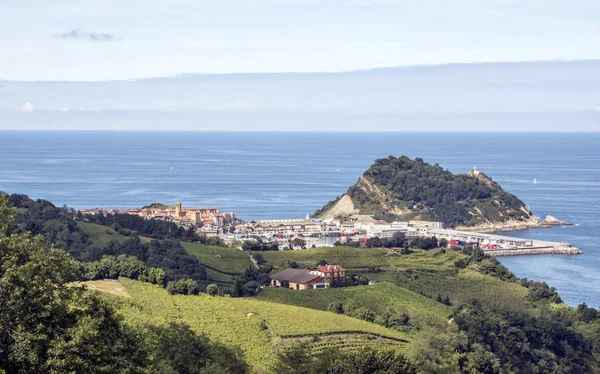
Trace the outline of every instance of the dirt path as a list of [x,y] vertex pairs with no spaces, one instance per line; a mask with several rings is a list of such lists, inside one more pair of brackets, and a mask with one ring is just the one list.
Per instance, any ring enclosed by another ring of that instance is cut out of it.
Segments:
[[252,262],[257,270],[258,268],[259,270],[259,266],[256,260],[252,255],[252,254],[248,252],[249,257]]

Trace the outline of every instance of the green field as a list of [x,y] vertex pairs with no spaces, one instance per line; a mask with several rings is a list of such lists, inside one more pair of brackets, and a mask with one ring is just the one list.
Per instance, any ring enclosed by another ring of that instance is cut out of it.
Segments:
[[265,288],[255,297],[260,300],[276,302],[321,310],[327,310],[328,305],[333,302],[338,302],[345,304],[350,301],[361,307],[366,307],[376,313],[382,313],[392,310],[400,311],[409,315],[412,320],[425,320],[429,322],[446,323],[451,312],[449,307],[411,291],[388,282],[384,282],[376,285],[339,288],[332,288],[321,290],[307,290],[299,292],[292,290],[280,288]]
[[222,273],[231,275],[242,274],[246,269],[252,265],[249,255],[238,249],[233,248],[209,246],[196,243],[182,242],[181,243],[188,253],[193,255],[204,265],[209,268]]
[[109,227],[92,223],[77,221],[77,225],[79,229],[88,235],[90,241],[97,247],[101,248],[107,246],[110,242],[114,240],[119,241],[124,241],[130,238],[118,233],[113,229]]
[[[288,267],[292,261],[303,267],[310,267],[323,259],[331,264],[339,264],[352,273],[362,273],[370,279],[383,282],[375,288],[371,286],[303,292],[303,294],[291,293],[286,290],[267,289],[257,297],[262,299],[323,310],[332,301],[352,300],[374,311],[384,308],[397,307],[407,309],[411,316],[415,313],[423,315],[418,309],[431,311],[440,316],[448,316],[450,309],[433,300],[438,296],[449,297],[452,305],[456,305],[478,299],[496,308],[523,310],[527,308],[527,289],[516,283],[508,282],[478,273],[471,269],[459,270],[453,265],[457,259],[467,257],[459,252],[450,250],[442,251],[438,249],[428,251],[416,250],[411,254],[403,255],[383,249],[373,249],[342,247],[333,247],[293,251],[261,252],[264,259],[270,264],[278,268]],[[327,291],[331,297],[330,302],[321,298]],[[366,304],[372,299],[371,305]],[[429,302],[423,303],[423,298]]]
[[343,340],[349,348],[364,343],[368,345],[390,345],[400,348],[410,339],[406,334],[353,318],[322,311],[246,298],[213,297],[203,294],[196,296],[168,295],[164,289],[150,284],[124,279],[120,279],[130,298],[112,296],[118,300],[118,309],[127,322],[134,324],[161,324],[171,321],[177,321],[187,323],[196,331],[230,346],[239,346],[252,366],[263,371],[270,372],[269,368],[276,362],[276,353],[280,346],[302,336],[324,335],[323,340],[314,347],[318,349],[330,341],[334,342],[336,336],[351,336],[352,339],[338,339],[337,346],[344,347]]
[[314,266],[317,262],[324,260],[331,264],[339,264],[349,270],[355,270],[363,272],[369,272],[376,268],[383,270],[419,269],[437,271],[454,269],[453,262],[462,255],[452,251],[442,253],[438,250],[425,251],[417,250],[407,256],[385,249],[374,249],[346,247],[335,247],[313,248],[305,250],[285,251],[255,252],[254,254],[260,254],[270,264],[278,268],[288,267],[290,262],[296,262],[302,267]]
[[470,269],[465,269],[454,275],[441,274],[428,272],[414,272],[410,274],[403,272],[384,274],[383,278],[394,282],[398,285],[416,292],[435,297],[439,295],[450,297],[452,304],[467,303],[473,300],[477,299],[492,307],[500,309],[517,309],[524,310],[528,308],[526,298],[527,290],[518,283],[506,282],[496,278],[478,273]]

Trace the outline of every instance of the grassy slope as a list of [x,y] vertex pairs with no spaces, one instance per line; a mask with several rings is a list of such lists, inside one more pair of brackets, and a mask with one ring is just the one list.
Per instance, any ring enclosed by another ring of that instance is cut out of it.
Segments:
[[286,289],[264,288],[256,299],[270,301],[322,310],[327,310],[327,306],[333,302],[340,302],[344,304],[351,300],[359,306],[368,308],[376,312],[383,312],[393,309],[407,313],[412,318],[421,319],[426,316],[433,321],[442,322],[447,321],[447,317],[450,313],[450,308],[440,303],[411,291],[387,282],[376,285],[326,289],[327,290],[309,290],[301,292]]
[[403,255],[384,249],[372,249],[345,247],[328,247],[326,248],[312,248],[307,250],[287,251],[255,252],[256,254],[260,253],[267,262],[277,268],[284,268],[289,266],[288,261],[294,261],[303,267],[314,266],[319,260],[324,260],[331,264],[339,264],[349,270],[356,270],[369,273],[369,268],[378,268],[382,270],[395,270],[416,269],[436,271],[450,270],[454,269],[453,264],[461,255],[452,251],[441,253],[437,251],[425,251],[417,250],[409,255]]
[[181,242],[188,253],[193,255],[198,259],[200,263],[206,266],[208,281],[225,288],[231,288],[237,275],[242,273],[249,267],[253,265],[248,255],[239,249],[208,246],[196,243]]
[[493,277],[481,274],[466,268],[455,275],[426,272],[415,272],[408,274],[401,272],[394,274],[384,274],[381,279],[394,280],[399,286],[434,297],[438,295],[449,296],[453,305],[469,302],[477,298],[489,306],[506,310],[513,309],[527,310],[526,294],[528,290],[517,283],[505,282]]
[[77,225],[81,231],[85,232],[89,237],[90,241],[97,247],[103,247],[107,245],[110,241],[115,240],[120,241],[124,241],[128,239],[128,237],[120,234],[111,228],[106,226],[86,222],[78,221]]
[[[426,251],[417,251],[408,255],[401,255],[382,249],[367,249],[343,247],[317,248],[298,251],[260,252],[268,263],[280,268],[289,266],[288,261],[295,261],[301,266],[308,267],[323,259],[330,263],[338,263],[351,272],[361,272],[371,279],[392,283],[404,291],[408,290],[425,295],[435,298],[439,295],[443,297],[448,296],[453,305],[477,299],[483,300],[491,306],[507,309],[526,309],[526,289],[518,284],[507,282],[469,270],[458,271],[453,265],[456,259],[466,256],[451,250],[442,253],[438,250]],[[285,290],[266,290],[262,298],[290,304],[314,307],[314,303],[303,296],[285,294]],[[388,290],[389,299],[378,297],[377,292],[371,291],[371,295],[363,298],[357,294],[352,296],[358,300],[374,298],[375,304],[383,302],[385,306],[400,306],[405,308],[397,298],[406,298],[399,290]],[[422,303],[415,309],[432,310],[432,304]],[[407,300],[407,304],[419,304],[416,300]],[[351,288],[344,291],[351,294],[355,291]],[[333,294],[344,292],[332,290]],[[431,300],[435,305],[443,305]],[[322,305],[316,309],[323,309]],[[338,294],[339,299],[344,297]]]
[[226,273],[241,274],[249,267],[253,265],[248,255],[239,249],[219,247],[208,246],[196,243],[181,242],[187,252],[193,255],[204,265],[217,271]]
[[[165,290],[149,284],[125,279],[120,280],[131,297],[119,299],[119,311],[129,323],[138,324],[148,323],[161,324],[170,321],[178,321],[188,323],[194,330],[231,346],[239,346],[243,351],[249,363],[259,369],[266,370],[275,363],[277,344],[282,338],[298,334],[319,334],[331,332],[363,332],[363,340],[373,343],[372,333],[395,339],[409,340],[405,334],[352,318],[321,311],[251,299],[216,297],[205,295],[194,296],[168,295]],[[390,344],[389,340],[384,344]],[[268,328],[264,329],[265,323]]]

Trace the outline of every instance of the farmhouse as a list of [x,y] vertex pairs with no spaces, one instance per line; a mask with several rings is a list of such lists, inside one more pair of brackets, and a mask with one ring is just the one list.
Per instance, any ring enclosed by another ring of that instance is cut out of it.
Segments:
[[326,288],[328,285],[322,284],[323,280],[319,275],[313,274],[305,269],[299,269],[287,268],[277,273],[276,273],[271,276],[271,286],[275,287],[292,288],[290,289],[300,290],[316,288]]
[[310,272],[312,274],[317,275],[322,278],[324,282],[329,283],[333,280],[337,279],[339,280],[345,278],[345,269],[339,265],[336,264],[332,265],[327,265],[317,266],[311,269]]

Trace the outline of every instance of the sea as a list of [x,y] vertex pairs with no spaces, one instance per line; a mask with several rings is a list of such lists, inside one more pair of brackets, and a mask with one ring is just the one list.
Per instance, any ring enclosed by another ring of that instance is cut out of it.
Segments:
[[185,207],[212,206],[224,211],[234,211],[244,220],[303,218],[332,199],[343,194],[375,160],[389,155],[419,157],[430,163],[435,163],[455,173],[466,173],[475,166],[529,205],[535,214],[541,217],[551,215],[576,225],[523,231],[505,234],[520,237],[570,243],[584,251],[583,255],[546,255],[503,257],[499,260],[518,276],[545,282],[556,288],[565,302],[573,307],[584,302],[593,307],[600,307],[600,133],[500,133],[304,132],[182,132],[0,131],[0,191],[23,194],[76,208],[118,208],[139,207],[155,202],[171,204],[180,200]]

